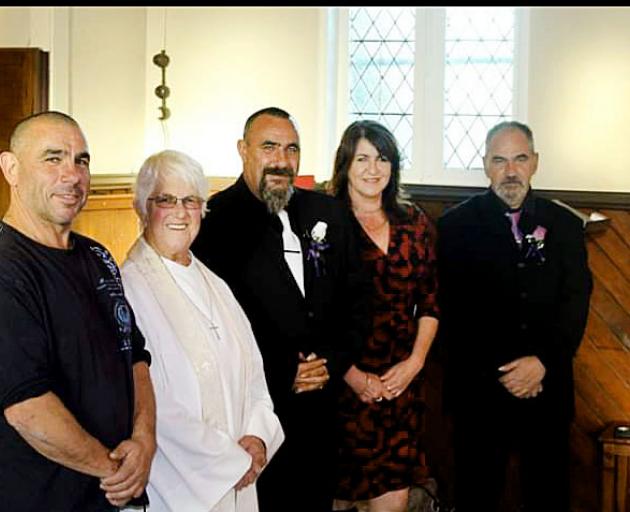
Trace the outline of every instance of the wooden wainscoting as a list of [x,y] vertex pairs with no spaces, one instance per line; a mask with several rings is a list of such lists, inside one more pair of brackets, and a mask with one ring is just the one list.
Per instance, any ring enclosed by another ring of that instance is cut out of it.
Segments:
[[630,210],[602,209],[598,211],[612,219],[608,229],[587,235],[587,248],[594,284],[586,332],[574,361],[575,381],[576,414],[571,433],[572,463],[572,485],[574,508],[576,512],[600,511],[602,456],[598,438],[607,425],[616,421],[630,422]]
[[[117,263],[121,265],[126,257],[127,252],[140,233],[140,225],[132,204],[133,198],[133,186],[135,182],[135,175],[131,174],[110,174],[92,176],[91,192],[86,205],[75,221],[73,227],[75,231],[96,240],[105,246],[113,255]],[[236,178],[232,177],[208,177],[209,189],[209,196],[232,184]]]
[[[91,192],[86,205],[75,221],[73,227],[75,231],[96,240],[105,246],[112,254],[119,265],[124,261],[127,252],[139,234],[140,228],[137,217],[132,205],[133,195],[132,191],[135,180],[135,174],[111,174],[109,175],[96,175],[92,177]],[[236,177],[208,177],[209,189],[210,196],[234,183]],[[312,188],[315,182],[312,174],[296,177],[296,185],[305,188]]]
[[129,193],[119,193],[115,194],[90,194],[86,205],[74,222],[73,230],[96,240],[105,246],[112,254],[119,265],[124,261],[127,252],[140,232],[138,218],[132,206],[133,195]]

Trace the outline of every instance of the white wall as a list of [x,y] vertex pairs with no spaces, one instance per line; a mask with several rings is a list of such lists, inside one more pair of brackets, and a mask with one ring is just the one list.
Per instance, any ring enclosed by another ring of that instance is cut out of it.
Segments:
[[533,183],[541,188],[630,192],[630,166],[627,157],[630,140],[630,8],[536,8],[531,10],[529,103],[529,123],[533,130],[540,159],[539,171]]
[[[320,143],[321,131],[317,121],[318,109],[318,78],[322,71],[318,66],[318,51],[319,9],[279,8],[186,8],[166,10],[166,50],[171,59],[166,71],[166,81],[172,92],[166,103],[173,113],[167,125],[171,147],[186,151],[201,162],[208,175],[238,176],[242,165],[236,149],[236,141],[241,137],[244,123],[251,113],[268,106],[277,106],[293,114],[299,123],[302,147],[301,173],[312,173],[316,166],[315,160],[316,150]],[[160,102],[153,92],[161,77],[159,68],[152,64],[147,74],[151,82],[147,86],[147,148],[149,152],[159,149],[164,139],[157,117]],[[148,28],[147,61],[162,49],[164,9],[150,9]]]
[[[302,172],[316,174],[318,179],[326,179],[330,173],[326,142],[332,129],[326,111],[326,10],[322,8],[160,8],[39,7],[35,8],[0,8],[0,46],[38,46],[51,52],[51,106],[74,115],[84,128],[94,157],[93,173],[134,173],[148,154],[165,146],[180,149],[199,159],[208,175],[235,176],[241,171],[235,146],[246,117],[257,109],[274,104],[293,113],[300,124],[303,148]],[[538,188],[630,192],[630,172],[624,160],[630,127],[630,8],[532,8],[530,14],[530,38],[528,120],[533,129],[542,161],[534,183]],[[173,115],[163,126],[157,119],[159,102],[153,91],[160,82],[160,71],[151,58],[165,46],[171,61],[166,76],[171,95],[166,102]]]
[[0,9],[0,47],[31,47],[30,34],[30,9],[25,7],[4,7]]
[[[72,8],[70,15],[71,36],[70,47],[70,111],[80,123],[88,138],[96,172],[129,172],[135,170],[144,158],[144,98],[146,93],[145,58],[146,10],[142,8]],[[57,98],[53,97],[53,108]]]
[[49,108],[66,112],[75,117],[85,132],[93,159],[93,173],[120,173],[133,172],[144,158],[145,58],[146,8],[116,8],[34,7],[30,8],[0,8],[0,45],[7,47],[39,47],[49,52],[50,82]]

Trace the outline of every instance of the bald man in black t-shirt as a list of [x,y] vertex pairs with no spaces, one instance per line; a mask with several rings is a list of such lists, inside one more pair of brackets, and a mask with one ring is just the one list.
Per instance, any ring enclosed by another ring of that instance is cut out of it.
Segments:
[[0,165],[11,190],[11,204],[0,226],[0,401],[4,413],[0,418],[0,467],[4,468],[0,482],[0,502],[6,511],[101,512],[116,510],[129,502],[146,503],[144,491],[155,447],[155,407],[148,367],[150,358],[123,291],[117,266],[106,249],[94,241],[71,232],[71,223],[86,202],[89,186],[89,154],[84,136],[75,120],[60,112],[45,112],[20,121],[11,138],[10,151],[0,152]]

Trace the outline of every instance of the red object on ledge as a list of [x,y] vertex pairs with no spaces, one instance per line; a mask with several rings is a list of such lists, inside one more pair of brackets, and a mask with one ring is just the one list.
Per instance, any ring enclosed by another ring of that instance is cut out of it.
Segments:
[[294,182],[297,187],[305,189],[313,189],[315,185],[314,175],[297,175]]

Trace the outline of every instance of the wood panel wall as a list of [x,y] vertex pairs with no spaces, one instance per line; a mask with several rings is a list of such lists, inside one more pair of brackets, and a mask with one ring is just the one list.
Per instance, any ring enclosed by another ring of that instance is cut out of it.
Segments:
[[[131,175],[113,175],[111,176],[96,176],[92,181],[92,191],[85,206],[73,224],[73,230],[96,240],[105,246],[112,254],[117,263],[121,265],[125,259],[127,252],[140,233],[141,227],[132,205],[133,197],[132,186],[135,178]],[[230,177],[209,177],[209,194],[211,195],[233,183],[236,178]]]
[[612,220],[607,230],[587,235],[587,244],[590,268],[593,275],[594,285],[586,332],[574,362],[575,382],[576,416],[572,426],[571,436],[573,481],[572,489],[576,512],[599,511],[600,496],[601,450],[597,439],[607,425],[615,421],[630,422],[630,210],[599,210]]
[[133,197],[131,193],[116,194],[94,194],[90,195],[86,204],[79,216],[74,221],[73,230],[98,241],[104,245],[112,254],[117,263],[121,265],[125,258],[128,251],[140,232],[140,227],[136,213],[133,209],[132,202]]
[[[594,287],[585,335],[574,360],[576,413],[571,429],[571,495],[573,512],[596,512],[600,510],[602,453],[598,439],[607,424],[617,421],[630,422],[630,201],[626,207],[601,209],[596,210],[612,219],[606,229],[586,235],[589,264],[594,280]],[[441,398],[442,384],[442,372],[440,348],[435,346],[427,367],[426,394],[429,410],[425,423],[428,464],[437,480],[440,495],[448,501],[453,499],[453,464],[451,443],[452,427],[442,408]],[[454,201],[436,201],[418,200],[420,205],[434,221]],[[519,491],[515,476],[515,460],[509,472],[512,496],[506,496],[506,503],[511,504]],[[578,210],[588,215],[594,208],[583,207]]]

